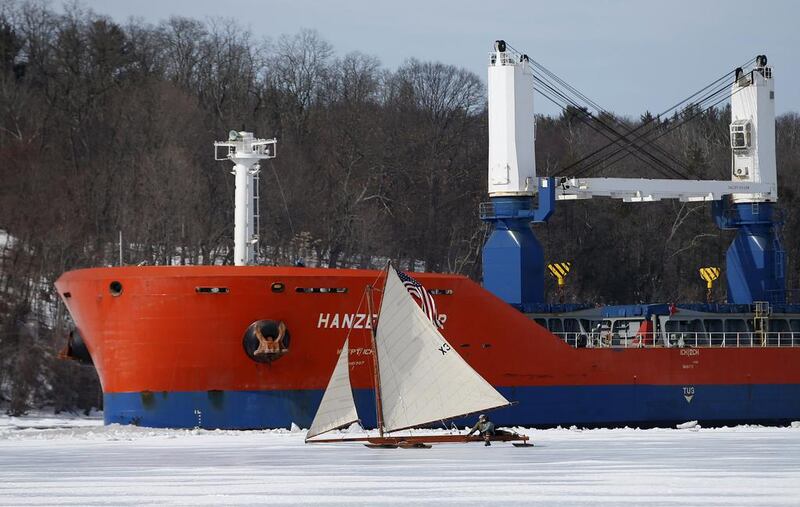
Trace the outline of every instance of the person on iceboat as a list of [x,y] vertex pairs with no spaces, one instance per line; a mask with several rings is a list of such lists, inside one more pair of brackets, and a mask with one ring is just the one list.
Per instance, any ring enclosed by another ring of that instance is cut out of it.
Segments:
[[481,414],[478,419],[477,423],[470,429],[468,436],[470,436],[477,431],[483,438],[485,442],[485,446],[491,446],[490,437],[495,435],[495,424],[488,420],[485,414]]

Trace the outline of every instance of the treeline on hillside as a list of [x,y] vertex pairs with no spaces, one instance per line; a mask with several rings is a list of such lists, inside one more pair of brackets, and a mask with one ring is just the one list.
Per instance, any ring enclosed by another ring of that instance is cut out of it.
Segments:
[[[66,269],[117,264],[120,232],[124,264],[220,264],[232,262],[233,184],[229,164],[213,161],[212,141],[224,139],[230,129],[248,129],[260,137],[278,137],[278,157],[261,168],[261,263],[290,264],[300,257],[307,263],[335,267],[370,267],[389,257],[404,268],[461,273],[480,280],[480,249],[489,229],[477,219],[477,205],[486,198],[487,123],[485,89],[479,76],[444,63],[409,60],[394,71],[383,68],[375,57],[361,53],[339,54],[313,30],[259,40],[234,23],[174,17],[155,25],[132,22],[121,24],[74,6],[59,14],[40,3],[5,3],[0,9],[0,399],[9,412],[21,413],[32,406],[52,405],[58,410],[87,409],[101,403],[94,371],[55,359],[64,341],[68,320],[54,293],[53,282]],[[700,300],[705,292],[695,272],[700,265],[722,265],[730,234],[714,229],[706,205],[665,202],[645,206],[598,200],[560,205],[550,224],[536,228],[550,260],[572,260],[568,300],[609,302]],[[656,124],[697,113],[698,119],[660,139],[659,144],[705,178],[729,178],[728,110],[694,111],[690,109]],[[562,116],[537,118],[537,163],[539,175],[555,174],[608,140],[580,120],[580,110],[567,110]],[[797,218],[793,212],[798,183],[790,178],[800,163],[800,118],[789,114],[778,119],[778,158],[789,257],[795,259]],[[654,170],[631,156],[614,166],[598,168],[598,175],[656,177]],[[644,119],[614,118],[632,128]],[[790,280],[796,280],[796,264],[790,264]]]

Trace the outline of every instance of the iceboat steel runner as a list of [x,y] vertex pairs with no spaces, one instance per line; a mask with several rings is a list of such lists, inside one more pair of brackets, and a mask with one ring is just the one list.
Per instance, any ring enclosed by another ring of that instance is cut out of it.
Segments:
[[[393,447],[402,446],[425,447],[434,442],[463,442],[483,440],[465,435],[447,435],[387,436],[386,434],[428,425],[482,411],[511,406],[510,402],[468,365],[447,340],[439,333],[433,320],[435,314],[426,314],[414,301],[394,268],[389,265],[386,271],[384,290],[377,319],[369,326],[370,348],[374,366],[374,387],[378,436],[340,439],[313,439],[322,434],[347,426],[359,420],[351,390],[349,372],[350,339],[349,332],[319,407],[306,436],[306,443],[361,441],[377,447]],[[527,444],[528,437],[503,431],[489,440],[518,441]],[[367,286],[366,293],[368,312],[372,315],[372,286]]]
[[[751,68],[736,69],[731,86],[731,180],[713,181],[537,177],[534,153],[533,75],[529,59],[498,40],[489,56],[489,202],[481,206],[479,215],[493,226],[483,252],[483,287],[460,275],[414,274],[429,290],[440,312],[439,330],[467,363],[505,397],[520,402],[495,414],[496,424],[539,426],[666,425],[693,419],[705,424],[780,423],[800,419],[800,306],[787,304],[785,252],[781,241],[775,156],[774,73],[763,54]],[[214,144],[218,159],[233,162],[236,181],[235,266],[135,266],[75,270],[63,274],[55,285],[75,323],[68,352],[93,362],[103,387],[105,422],[161,427],[262,428],[310,425],[338,359],[342,329],[366,329],[373,316],[354,311],[364,287],[377,278],[376,270],[251,266],[258,229],[254,203],[258,162],[275,156],[275,139],[256,139],[251,133],[231,131],[228,140]],[[615,198],[634,203],[671,199],[710,202],[718,227],[737,231],[722,272],[728,281],[728,304],[646,304],[606,307],[548,304],[544,293],[545,255],[529,224],[546,222],[559,202],[597,197]],[[377,425],[369,347],[351,347],[349,375],[355,403],[366,427]]]

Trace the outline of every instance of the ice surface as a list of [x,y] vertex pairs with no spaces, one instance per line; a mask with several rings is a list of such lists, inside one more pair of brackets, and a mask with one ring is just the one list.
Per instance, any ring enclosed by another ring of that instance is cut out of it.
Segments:
[[440,505],[500,505],[715,506],[798,505],[800,501],[800,427],[774,428],[744,426],[714,429],[595,430],[561,429],[528,431],[537,447],[518,448],[498,443],[488,448],[480,444],[442,444],[429,449],[372,450],[357,444],[303,444],[304,431],[246,431],[165,430],[113,425],[103,427],[100,419],[48,417],[0,418],[0,505],[134,505],[159,504],[207,505],[278,504],[309,505],[399,505],[411,502]]

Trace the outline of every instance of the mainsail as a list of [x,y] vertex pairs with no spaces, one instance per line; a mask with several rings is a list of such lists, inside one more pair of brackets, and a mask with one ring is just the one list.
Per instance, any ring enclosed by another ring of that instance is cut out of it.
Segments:
[[306,440],[323,433],[347,426],[359,420],[355,405],[350,382],[349,369],[349,339],[346,339],[330,380],[322,399],[321,403],[306,436]]
[[409,294],[394,269],[389,268],[377,325],[376,336],[384,428],[387,433],[502,406],[509,405],[508,401],[471,367],[450,345]]

